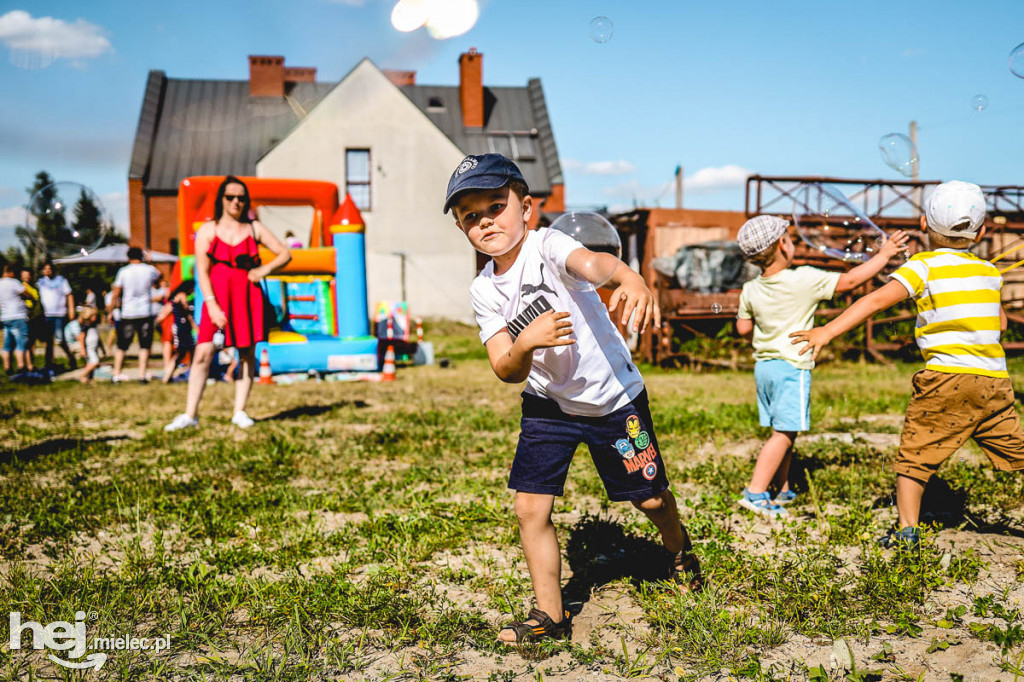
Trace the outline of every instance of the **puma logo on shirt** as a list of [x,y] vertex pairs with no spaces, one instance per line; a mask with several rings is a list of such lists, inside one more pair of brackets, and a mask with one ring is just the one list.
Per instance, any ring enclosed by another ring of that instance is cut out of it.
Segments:
[[547,286],[544,281],[543,274],[544,265],[542,261],[539,266],[540,270],[540,283],[536,285],[525,283],[521,285],[521,297],[524,298],[535,293],[542,291],[555,294],[554,290]]

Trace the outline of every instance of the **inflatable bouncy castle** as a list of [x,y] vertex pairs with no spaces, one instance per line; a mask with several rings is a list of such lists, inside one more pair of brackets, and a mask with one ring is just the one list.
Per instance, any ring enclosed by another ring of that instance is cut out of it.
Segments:
[[[264,291],[274,311],[279,326],[270,331],[268,341],[257,345],[256,356],[267,350],[272,371],[276,374],[294,372],[377,371],[377,338],[370,335],[367,302],[364,225],[361,215],[349,195],[340,205],[336,184],[320,181],[242,177],[249,191],[253,212],[262,207],[312,207],[313,221],[308,247],[292,249],[292,262],[263,281]],[[183,280],[193,278],[195,233],[202,224],[213,219],[216,191],[224,176],[187,177],[179,186],[178,201],[179,260],[172,274],[172,287]],[[201,313],[202,293],[196,286],[195,308],[197,322]],[[274,254],[261,248],[261,259],[265,262],[272,260]]]

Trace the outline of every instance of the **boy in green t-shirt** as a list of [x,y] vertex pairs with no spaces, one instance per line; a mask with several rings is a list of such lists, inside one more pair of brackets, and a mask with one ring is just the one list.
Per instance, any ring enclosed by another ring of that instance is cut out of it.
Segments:
[[[845,273],[830,272],[807,266],[791,268],[795,247],[787,232],[789,222],[776,216],[762,215],[748,220],[740,229],[737,239],[740,248],[750,262],[762,268],[761,276],[747,282],[742,289],[737,317],[737,333],[752,339],[755,361],[755,377],[760,426],[773,428],[773,432],[760,451],[750,482],[739,501],[740,506],[775,518],[788,514],[782,505],[793,501],[797,495],[789,488],[788,476],[796,433],[810,429],[809,400],[813,360],[800,354],[789,338],[790,333],[811,328],[818,302],[830,299],[838,292],[850,291],[871,279],[903,248],[909,237],[898,230],[871,259]],[[769,488],[778,491],[773,502]]]

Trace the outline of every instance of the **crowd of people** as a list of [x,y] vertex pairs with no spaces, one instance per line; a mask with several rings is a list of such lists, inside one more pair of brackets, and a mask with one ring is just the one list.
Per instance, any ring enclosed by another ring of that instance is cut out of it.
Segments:
[[[42,264],[37,280],[31,270],[6,263],[0,283],[0,319],[3,329],[2,365],[9,379],[35,383],[49,381],[62,369],[73,371],[84,365],[77,375],[81,382],[92,382],[102,358],[112,352],[112,383],[129,381],[125,365],[128,350],[137,343],[138,381],[148,384],[150,355],[156,329],[160,326],[164,383],[187,377],[188,385],[185,411],[166,427],[169,431],[198,427],[198,407],[208,379],[219,377],[236,384],[232,424],[245,429],[254,423],[245,410],[255,374],[255,345],[266,339],[270,321],[261,280],[291,260],[289,247],[253,217],[247,185],[230,175],[219,186],[213,220],[201,226],[196,234],[195,279],[181,283],[172,290],[159,270],[147,262],[143,249],[133,246],[127,250],[128,263],[118,270],[109,291],[101,298],[98,291],[86,288],[76,297],[67,279],[55,273],[52,261]],[[197,286],[201,289],[204,309],[198,324],[190,302]],[[44,365],[36,368],[35,344],[45,344]],[[54,346],[59,346],[65,357],[65,368],[54,362]],[[259,250],[262,245],[275,255],[269,263],[262,263]],[[99,331],[104,322],[111,328],[105,341]],[[291,232],[286,241],[295,242]]]

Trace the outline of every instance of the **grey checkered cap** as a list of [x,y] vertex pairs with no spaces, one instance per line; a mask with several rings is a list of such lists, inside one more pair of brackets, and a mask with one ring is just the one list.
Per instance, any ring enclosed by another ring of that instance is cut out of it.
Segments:
[[789,222],[777,216],[769,215],[761,215],[750,219],[743,224],[738,233],[737,242],[742,252],[748,256],[753,256],[763,251],[778,241],[787,230]]

